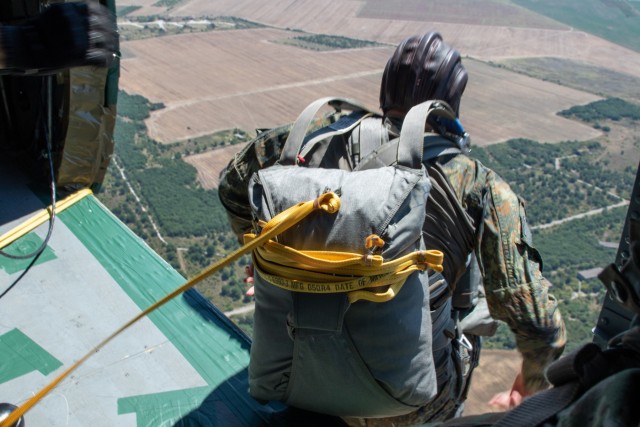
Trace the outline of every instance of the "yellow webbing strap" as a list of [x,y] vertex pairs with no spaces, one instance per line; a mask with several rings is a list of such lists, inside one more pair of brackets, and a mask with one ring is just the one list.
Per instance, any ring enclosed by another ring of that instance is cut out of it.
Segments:
[[[353,303],[361,299],[376,302],[385,302],[395,297],[405,282],[408,276],[414,272],[430,268],[438,272],[442,271],[443,252],[437,250],[417,251],[387,262],[379,255],[370,256],[351,253],[326,251],[300,251],[273,241],[270,241],[254,250],[254,268],[262,279],[277,287],[295,292],[314,293],[348,293],[349,302]],[[246,234],[244,242],[249,242],[257,237],[253,234]],[[379,287],[389,287],[382,292],[375,292]]]
[[91,356],[96,353],[114,338],[138,321],[175,297],[191,288],[210,275],[230,264],[245,254],[253,250],[299,222],[311,213],[320,209],[330,213],[336,213],[340,206],[340,199],[334,193],[328,192],[313,200],[297,204],[272,218],[266,225],[259,236],[233,252],[225,258],[214,263],[173,291],[153,304],[130,320],[91,350],[85,355],[57,377],[49,384],[12,412],[0,423],[0,427],[10,427],[23,415],[58,385],[64,379],[87,360]]
[[[30,218],[23,223],[15,227],[11,230],[0,236],[0,249],[2,249],[21,237],[32,231],[40,225],[49,220],[52,210],[52,206],[48,206],[47,208],[43,209],[35,215]],[[82,189],[61,200],[56,203],[55,211],[56,215],[93,192],[89,189]]]

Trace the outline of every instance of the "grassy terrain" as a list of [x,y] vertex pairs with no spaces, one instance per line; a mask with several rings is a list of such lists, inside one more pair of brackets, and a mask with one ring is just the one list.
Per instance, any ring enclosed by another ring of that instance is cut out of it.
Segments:
[[125,6],[116,6],[116,16],[121,17],[125,16],[138,10],[142,7],[140,6],[129,5]]
[[405,0],[401,2],[392,2],[385,0],[367,0],[363,5],[358,14],[359,17],[378,19],[384,19],[432,22],[444,22],[448,23],[490,26],[523,27],[553,29],[566,29],[565,25],[546,17],[516,6],[506,0],[457,0],[453,1],[445,0]]
[[[201,19],[193,19],[189,17],[171,17],[156,15],[152,16],[138,16],[126,17],[126,22],[120,20],[118,28],[121,41],[138,40],[161,36],[221,30],[257,28],[264,26],[240,18],[232,17],[205,17]],[[124,9],[125,14],[119,16],[124,16],[133,10]]]
[[539,57],[535,58],[524,58],[503,60],[498,64],[494,64],[532,77],[602,96],[616,97],[640,103],[640,80],[636,77],[562,58]]
[[[181,160],[184,156],[223,145],[245,141],[245,136],[239,130],[233,129],[214,135],[210,135],[169,144],[159,144],[148,137],[146,127],[143,120],[149,116],[149,112],[163,106],[151,103],[141,96],[131,96],[121,91],[119,98],[118,120],[115,135],[116,145],[115,158],[110,166],[99,197],[111,211],[186,277],[191,277],[215,260],[237,247],[235,236],[230,232],[225,212],[219,202],[216,190],[203,190],[197,182],[195,168]],[[246,286],[243,282],[245,266],[249,258],[243,258],[214,277],[207,279],[198,286],[198,290],[223,310],[231,309],[242,303]]]
[[611,0],[511,0],[516,4],[543,15],[581,30],[595,35],[640,53],[640,3],[631,1]]
[[169,9],[173,8],[183,2],[185,0],[160,0],[153,4],[153,6],[160,7],[165,7]]

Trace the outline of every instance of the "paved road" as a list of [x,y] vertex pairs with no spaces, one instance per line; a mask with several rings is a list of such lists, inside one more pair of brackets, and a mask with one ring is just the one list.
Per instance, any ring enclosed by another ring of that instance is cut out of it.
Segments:
[[614,208],[625,206],[629,205],[629,201],[624,200],[616,204],[612,205],[605,208],[594,209],[587,212],[568,217],[545,224],[533,226],[531,228],[532,230],[543,229],[551,227],[565,223],[574,220],[590,216],[601,214],[605,209]]
[[227,317],[230,317],[236,315],[245,314],[254,311],[255,307],[255,303],[252,303],[245,306],[238,308],[232,310],[224,313]]

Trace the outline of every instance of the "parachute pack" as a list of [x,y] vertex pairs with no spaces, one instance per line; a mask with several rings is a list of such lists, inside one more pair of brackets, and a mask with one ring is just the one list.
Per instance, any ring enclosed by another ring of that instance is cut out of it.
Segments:
[[[429,281],[429,274],[441,271],[442,253],[425,249],[421,232],[431,183],[423,165],[425,126],[429,117],[455,121],[455,115],[446,103],[428,101],[413,108],[406,116],[399,137],[391,140],[380,116],[352,100],[325,97],[309,105],[293,124],[264,132],[246,146],[221,174],[220,196],[236,232],[245,232],[245,242],[255,238],[270,219],[292,206],[328,192],[338,196],[340,206],[336,213],[317,212],[253,252],[255,296],[254,332],[249,370],[250,394],[258,400],[283,402],[295,407],[340,416],[373,417],[408,414],[433,399],[437,392],[437,375],[433,354],[435,347],[451,344],[445,330],[451,325],[449,304],[432,311],[429,294],[443,291],[443,281]],[[433,140],[428,155],[461,150],[456,142],[436,134],[428,134]],[[327,103],[336,110],[318,120],[317,113]]]

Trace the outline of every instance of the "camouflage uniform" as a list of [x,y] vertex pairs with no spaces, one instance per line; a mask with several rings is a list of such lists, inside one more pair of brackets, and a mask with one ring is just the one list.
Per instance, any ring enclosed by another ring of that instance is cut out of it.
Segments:
[[[542,277],[540,256],[532,244],[531,234],[526,221],[524,203],[496,173],[465,155],[447,155],[426,163],[433,184],[427,208],[424,232],[426,246],[430,249],[439,249],[445,253],[444,275],[449,283],[456,283],[463,273],[469,252],[475,252],[483,275],[487,301],[492,318],[504,321],[515,334],[517,345],[523,357],[523,375],[527,390],[536,391],[548,387],[544,374],[545,368],[562,353],[566,339],[564,324],[554,298],[548,294],[548,282]],[[344,419],[350,426],[407,426],[448,419],[455,415],[458,404],[450,386],[445,385],[434,400],[418,410],[405,416],[377,419]]]
[[523,357],[523,373],[526,390],[537,391],[548,386],[544,376],[545,367],[560,356],[565,346],[566,334],[563,321],[555,299],[548,292],[549,282],[541,276],[542,262],[539,254],[532,244],[532,237],[526,220],[524,203],[497,174],[476,161],[462,154],[437,163],[446,175],[461,204],[472,216],[477,228],[475,250],[484,280],[484,286],[492,318],[504,321],[516,335],[517,346]]

